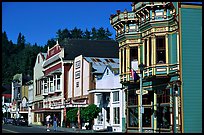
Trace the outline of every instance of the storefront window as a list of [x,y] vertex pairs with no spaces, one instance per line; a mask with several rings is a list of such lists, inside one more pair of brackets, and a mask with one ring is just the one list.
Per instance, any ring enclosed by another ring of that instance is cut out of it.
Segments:
[[144,94],[142,97],[143,100],[142,101],[143,104],[146,105],[151,105],[151,101],[152,102],[154,98],[153,93],[153,91],[148,91],[148,94]]
[[129,118],[128,122],[129,120],[128,126],[131,127],[138,127],[139,126],[138,115],[138,107],[130,107],[132,108],[128,108],[128,120]]
[[113,115],[114,119],[114,124],[120,124],[120,108],[119,107],[115,107],[114,109],[113,107],[113,111],[114,117]]
[[102,108],[100,108],[100,111],[97,118],[97,124],[102,124],[103,120]]
[[151,108],[144,108],[144,112],[142,116],[142,123],[143,127],[151,127],[151,111],[152,113]]
[[129,90],[128,93],[128,106],[133,105],[138,105],[138,95],[137,95],[135,90]]
[[160,106],[157,111],[158,115],[157,127],[159,128],[163,128],[168,129],[170,128],[170,113],[169,108],[170,110],[169,106]]

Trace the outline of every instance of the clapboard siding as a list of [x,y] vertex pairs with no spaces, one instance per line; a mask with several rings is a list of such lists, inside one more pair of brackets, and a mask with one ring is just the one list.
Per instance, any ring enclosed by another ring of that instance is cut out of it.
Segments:
[[182,38],[181,36],[182,48],[182,67],[183,89],[183,99],[184,129],[184,133],[197,132],[202,132],[202,9],[188,8],[181,8],[181,30]]

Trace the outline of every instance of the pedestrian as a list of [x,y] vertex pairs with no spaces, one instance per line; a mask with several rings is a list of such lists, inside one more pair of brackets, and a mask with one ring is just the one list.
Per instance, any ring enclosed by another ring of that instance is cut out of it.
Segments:
[[48,115],[47,115],[46,119],[47,131],[50,131],[49,126],[50,128],[50,118],[51,118],[50,114]]
[[54,113],[53,122],[54,131],[57,131],[57,125],[58,119]]

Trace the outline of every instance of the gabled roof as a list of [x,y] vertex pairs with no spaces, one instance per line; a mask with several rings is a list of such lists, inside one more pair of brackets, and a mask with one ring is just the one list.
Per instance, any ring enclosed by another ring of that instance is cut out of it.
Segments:
[[63,48],[64,46],[64,59],[67,60],[74,60],[74,58],[80,55],[82,55],[88,57],[95,57],[112,58],[118,58],[119,56],[119,46],[117,42],[113,40],[93,40],[75,39],[68,39],[64,41],[60,44]]
[[88,62],[92,63],[92,68],[94,69],[93,73],[99,74],[103,74],[105,71],[108,66],[109,68],[114,74],[118,74],[119,72],[119,59],[117,58],[107,58],[91,57],[84,57]]

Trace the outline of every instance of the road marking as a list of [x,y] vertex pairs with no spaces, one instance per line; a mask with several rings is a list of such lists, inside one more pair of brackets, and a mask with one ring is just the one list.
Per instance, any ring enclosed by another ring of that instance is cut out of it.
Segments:
[[18,132],[17,132],[5,129],[1,129],[4,130],[6,130],[4,131],[15,133],[20,133]]

